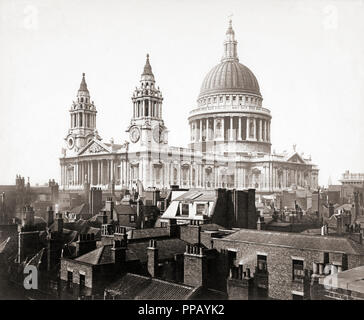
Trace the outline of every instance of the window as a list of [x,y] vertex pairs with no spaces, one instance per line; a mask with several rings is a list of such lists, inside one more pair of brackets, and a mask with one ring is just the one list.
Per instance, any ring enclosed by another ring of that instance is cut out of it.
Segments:
[[236,96],[233,96],[233,101],[237,100],[236,99]]
[[257,268],[258,272],[267,272],[267,256],[265,255],[257,255]]
[[223,97],[221,96],[220,95],[219,100],[222,104],[223,100]]
[[129,218],[131,219],[129,219],[131,223],[134,223],[136,219],[134,218],[136,218],[135,215],[130,215]]
[[196,215],[205,215],[207,210],[206,209],[206,204],[196,204]]
[[81,274],[79,275],[80,279],[80,284],[79,282],[80,286],[80,287],[84,287],[85,285],[85,275],[84,274]]
[[182,204],[182,212],[181,214],[185,216],[188,216],[189,214],[189,205],[187,202],[186,204]]
[[230,100],[230,96],[226,96],[226,101],[229,101]]
[[303,295],[293,294],[292,295],[292,300],[303,300]]
[[297,260],[293,259],[292,262],[292,280],[295,281],[300,281],[304,279],[304,261],[302,260]]

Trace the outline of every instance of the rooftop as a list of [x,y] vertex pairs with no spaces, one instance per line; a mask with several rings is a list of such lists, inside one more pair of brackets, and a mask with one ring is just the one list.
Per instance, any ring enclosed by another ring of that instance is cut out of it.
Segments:
[[149,300],[183,300],[188,299],[193,295],[197,288],[181,284],[143,276],[129,273],[127,274],[104,290],[113,295],[117,295],[119,299]]
[[312,250],[328,252],[333,252],[358,255],[364,255],[364,246],[357,243],[347,238],[342,237],[326,236],[297,233],[278,232],[270,231],[260,231],[254,230],[242,229],[235,233],[227,236],[219,240],[224,241],[233,241],[271,246],[275,246],[305,250]]

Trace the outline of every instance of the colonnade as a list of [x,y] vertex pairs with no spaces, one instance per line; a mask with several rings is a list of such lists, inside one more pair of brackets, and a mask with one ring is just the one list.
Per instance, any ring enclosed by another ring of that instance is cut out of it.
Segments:
[[209,117],[190,121],[190,130],[191,142],[211,141],[215,140],[232,141],[257,141],[270,142],[270,120],[257,117],[226,116],[228,117]]

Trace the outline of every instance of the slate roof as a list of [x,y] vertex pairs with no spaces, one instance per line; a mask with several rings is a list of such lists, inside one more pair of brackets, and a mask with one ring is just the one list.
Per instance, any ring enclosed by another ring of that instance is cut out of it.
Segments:
[[364,255],[364,246],[357,243],[347,238],[343,237],[326,236],[297,233],[292,233],[268,231],[262,231],[243,229],[233,234],[229,235],[219,241],[233,241],[257,244],[275,246],[310,250],[314,250],[328,252],[337,252],[358,255]]
[[116,295],[120,299],[147,300],[185,300],[190,298],[198,288],[162,280],[129,273],[128,273],[117,281],[104,290],[112,295]]

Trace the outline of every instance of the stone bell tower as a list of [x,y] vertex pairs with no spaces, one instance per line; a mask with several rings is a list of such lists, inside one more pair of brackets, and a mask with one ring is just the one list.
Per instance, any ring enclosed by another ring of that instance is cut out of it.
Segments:
[[93,101],[91,101],[90,96],[85,79],[85,73],[83,73],[81,84],[77,94],[76,101],[73,101],[70,111],[70,128],[67,135],[65,139],[66,141],[67,148],[72,151],[77,152],[86,145],[89,141],[98,136],[96,128],[96,116],[97,112]]
[[159,89],[155,84],[155,79],[149,59],[149,53],[147,57],[143,72],[141,76],[140,85],[134,92],[132,97],[133,107],[133,115],[129,126],[126,131],[129,135],[131,143],[143,147],[152,148],[167,143],[167,131],[162,118],[162,103],[163,99],[162,94]]

